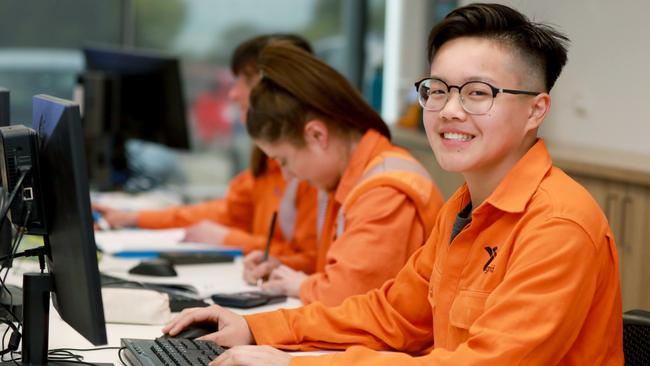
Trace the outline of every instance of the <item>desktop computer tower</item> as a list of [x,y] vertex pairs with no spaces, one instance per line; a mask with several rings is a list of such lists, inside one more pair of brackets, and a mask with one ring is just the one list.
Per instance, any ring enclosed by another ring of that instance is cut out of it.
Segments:
[[[6,88],[0,87],[0,127],[9,126],[10,124],[10,93]],[[10,254],[12,235],[11,226],[7,221],[0,226],[0,257]],[[5,267],[11,267],[13,262],[9,259],[0,262],[0,266]],[[0,186],[0,194],[5,191]]]
[[[22,321],[22,291],[18,286],[7,285],[7,289],[1,288],[0,291],[0,318],[15,321],[11,314]],[[12,244],[12,227],[9,221],[5,220],[0,227],[0,257],[6,256],[11,254]],[[0,87],[0,127],[10,126],[10,94],[7,89]],[[13,262],[10,258],[0,262],[2,268],[12,267]],[[0,187],[0,193],[4,194],[5,190]]]
[[35,131],[22,125],[0,127],[0,167],[2,171],[2,183],[8,200],[11,193],[19,183],[20,177],[24,174],[24,178],[18,189],[7,213],[13,224],[25,228],[28,234],[42,235],[47,232],[43,215],[43,209],[40,205],[41,200],[35,198],[40,196],[41,192],[38,174],[38,137]]

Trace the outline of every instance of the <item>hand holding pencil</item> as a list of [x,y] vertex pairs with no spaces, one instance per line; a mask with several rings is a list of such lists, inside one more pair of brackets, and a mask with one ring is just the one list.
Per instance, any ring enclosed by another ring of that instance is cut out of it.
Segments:
[[[269,253],[271,244],[275,229],[275,225],[277,217],[277,211],[274,211],[272,215],[270,226],[268,232],[267,240],[262,261],[267,262],[269,258]],[[257,279],[257,287],[261,287],[264,281],[269,276],[263,276]]]
[[249,253],[244,259],[244,278],[247,283],[261,285],[275,267],[279,266],[280,262],[275,258],[269,256],[270,248],[275,229],[275,226],[277,218],[277,212],[274,212],[271,221],[268,232],[266,244],[264,251],[259,250]]

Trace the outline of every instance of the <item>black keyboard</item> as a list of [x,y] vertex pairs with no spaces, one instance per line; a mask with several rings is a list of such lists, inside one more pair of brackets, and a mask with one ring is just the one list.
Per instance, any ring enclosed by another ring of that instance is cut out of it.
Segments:
[[124,354],[131,365],[136,366],[158,366],[162,365],[169,366],[188,366],[192,365],[201,366],[207,366],[212,360],[225,351],[225,349],[209,341],[204,341],[192,340],[181,338],[170,338],[163,337],[152,340],[138,339],[131,339],[121,338],[121,345],[126,348]]
[[160,254],[160,259],[165,259],[176,265],[200,264],[223,263],[233,263],[235,258],[234,256],[216,252],[164,252]]
[[185,295],[181,289],[150,283],[143,283],[130,281],[104,274],[100,274],[101,287],[143,288],[150,289],[168,294],[169,298],[169,306],[171,312],[179,312],[186,308],[199,307],[205,307],[210,305],[209,303],[203,300],[189,294]]

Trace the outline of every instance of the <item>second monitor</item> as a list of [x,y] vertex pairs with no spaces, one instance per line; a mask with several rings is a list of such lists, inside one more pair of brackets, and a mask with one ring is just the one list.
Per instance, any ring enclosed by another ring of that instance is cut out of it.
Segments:
[[125,148],[126,140],[137,139],[153,142],[179,149],[189,149],[190,147],[183,90],[178,59],[154,53],[114,48],[84,48],[86,70],[82,77],[84,89],[83,117],[84,121],[84,137],[87,145],[91,182],[99,189],[121,186],[129,177],[128,164]]

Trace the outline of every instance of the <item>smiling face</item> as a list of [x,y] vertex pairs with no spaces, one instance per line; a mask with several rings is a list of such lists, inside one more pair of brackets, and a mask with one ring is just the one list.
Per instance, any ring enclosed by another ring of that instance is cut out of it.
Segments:
[[[504,176],[535,142],[537,128],[541,123],[550,103],[549,94],[543,93],[537,96],[518,95],[498,93],[490,110],[484,115],[472,115],[467,113],[460,103],[457,89],[452,89],[447,104],[438,112],[424,111],[424,122],[429,142],[441,167],[448,171],[463,173],[469,184],[471,178],[493,181]],[[431,77],[439,79],[450,85],[461,85],[469,81],[484,81],[498,88],[533,90],[541,89],[538,82],[523,79],[531,74],[525,63],[517,57],[509,47],[490,39],[470,37],[462,37],[447,42],[437,51],[431,66]]]

